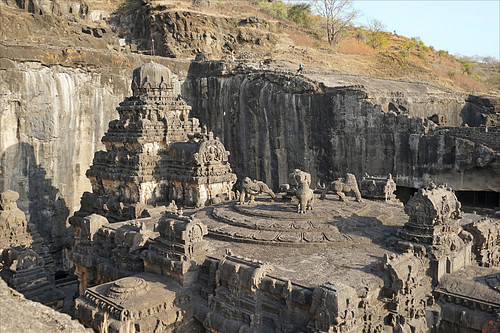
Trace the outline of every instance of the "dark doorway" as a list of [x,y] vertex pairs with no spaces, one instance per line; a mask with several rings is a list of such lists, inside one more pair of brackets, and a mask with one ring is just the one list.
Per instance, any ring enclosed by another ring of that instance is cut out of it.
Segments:
[[484,208],[489,208],[494,209],[500,207],[500,195],[498,192],[486,191],[457,191],[456,196],[463,206],[477,207]]
[[406,204],[410,198],[418,189],[410,187],[401,186],[397,186],[395,193],[396,197],[404,204],[406,205]]

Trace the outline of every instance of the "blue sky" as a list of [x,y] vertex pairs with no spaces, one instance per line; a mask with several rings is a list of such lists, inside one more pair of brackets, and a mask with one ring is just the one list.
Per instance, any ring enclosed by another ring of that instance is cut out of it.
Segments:
[[412,1],[408,0],[404,1],[388,0],[384,1],[368,0],[353,0],[353,7],[360,11],[357,22],[364,25],[371,19],[376,18],[386,26],[385,30],[409,37],[420,37],[425,44],[434,46],[438,50],[442,49],[448,51],[452,54],[467,56],[490,56],[500,59],[500,24],[499,20],[500,12],[500,0],[456,1],[452,0],[444,1]]

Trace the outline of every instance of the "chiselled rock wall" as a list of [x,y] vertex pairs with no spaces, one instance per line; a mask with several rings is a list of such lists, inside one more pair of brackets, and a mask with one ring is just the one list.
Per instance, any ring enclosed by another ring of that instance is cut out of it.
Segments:
[[[418,188],[431,179],[440,182],[446,182],[458,190],[495,191],[500,190],[497,138],[492,130],[481,140],[460,135],[461,128],[445,129],[426,118],[436,114],[443,114],[451,126],[461,126],[460,113],[466,104],[465,96],[421,84],[363,78],[340,79],[328,78],[321,82],[293,74],[256,70],[252,71],[242,67],[231,69],[216,63],[194,64],[184,85],[185,94],[193,107],[193,114],[224,140],[224,144],[231,152],[231,165],[238,175],[260,179],[276,188],[282,183],[286,183],[289,171],[297,168],[311,172],[313,183],[335,179],[350,171],[360,178],[364,172],[379,175],[391,173],[398,185]],[[362,83],[349,86],[350,81]],[[424,107],[427,97],[429,108]],[[392,109],[391,105],[400,107]]]
[[14,68],[0,70],[2,80],[0,80],[1,101],[0,108],[0,187],[3,191],[8,189],[16,191],[20,194],[18,205],[26,214],[29,221],[35,224],[42,236],[52,244],[51,252],[58,252],[63,248],[67,225],[66,220],[79,206],[79,199],[82,192],[90,189],[90,184],[85,176],[85,172],[89,167],[94,151],[102,146],[100,140],[110,120],[116,116],[115,107],[128,91],[129,87],[128,76],[59,66],[48,67],[32,62],[12,64]]
[[[218,136],[231,153],[230,160],[233,169],[240,178],[247,176],[264,181],[275,189],[282,183],[287,183],[289,171],[297,168],[311,172],[313,185],[318,181],[326,182],[351,171],[359,178],[366,172],[372,175],[392,174],[398,186],[418,187],[432,177],[437,182],[446,182],[458,190],[482,190],[499,191],[498,138],[495,145],[494,129],[487,130],[458,128],[460,120],[456,115],[466,103],[457,93],[396,81],[364,81],[360,77],[344,78],[325,77],[321,83],[318,78],[251,69],[245,66],[233,71],[221,62],[191,63],[187,61],[157,58],[182,78],[188,74],[182,88],[184,97],[193,108],[193,115]],[[85,175],[95,151],[103,148],[100,141],[111,119],[117,118],[116,106],[130,93],[130,80],[132,69],[149,60],[146,56],[109,54],[86,50],[62,50],[20,47],[2,41],[0,64],[1,111],[0,116],[0,190],[15,190],[21,195],[18,204],[43,237],[51,243],[53,254],[63,249],[68,217],[79,208],[79,200],[83,192],[91,189]],[[414,104],[417,115],[429,117],[442,109],[451,127],[439,127],[424,118],[412,117]],[[425,95],[432,99],[431,108],[424,109]],[[470,139],[462,130],[479,132]],[[59,268],[62,263],[62,255],[55,255]],[[394,110],[390,103],[399,106]],[[394,92],[386,92],[391,86]]]

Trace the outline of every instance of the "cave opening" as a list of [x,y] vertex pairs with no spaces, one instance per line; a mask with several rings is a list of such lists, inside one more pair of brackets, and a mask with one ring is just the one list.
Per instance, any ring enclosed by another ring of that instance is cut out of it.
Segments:
[[401,186],[397,186],[396,191],[393,193],[395,194],[397,199],[399,199],[402,203],[406,205],[406,204],[410,198],[414,193],[418,191],[418,189],[411,187]]
[[456,191],[456,196],[463,206],[483,208],[498,209],[500,206],[500,193],[491,191]]

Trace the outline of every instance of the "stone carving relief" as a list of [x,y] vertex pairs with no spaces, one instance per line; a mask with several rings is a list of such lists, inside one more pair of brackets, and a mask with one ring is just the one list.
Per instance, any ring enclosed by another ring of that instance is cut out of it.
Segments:
[[305,214],[307,210],[313,210],[314,196],[313,190],[309,188],[310,183],[307,179],[303,179],[299,181],[299,183],[296,192],[296,196],[298,200],[297,213]]
[[328,185],[326,186],[321,195],[321,199],[325,199],[328,191],[334,192],[338,195],[340,200],[345,202],[345,193],[353,192],[358,202],[362,202],[361,194],[358,188],[356,177],[352,174],[348,173],[345,178],[338,178],[337,180],[333,181]]
[[377,177],[369,176],[366,172],[361,181],[359,189],[362,195],[362,197],[374,199],[385,200],[386,202],[395,200],[397,197],[393,194],[396,190],[396,184],[392,178],[392,175],[390,174],[386,177]]
[[349,332],[354,328],[357,323],[358,306],[359,300],[355,290],[348,286],[338,283],[330,283],[328,282],[323,285],[314,289],[310,311],[312,315],[312,320],[308,326],[315,332]]
[[242,186],[242,190],[240,194],[239,200],[239,204],[245,204],[245,197],[249,198],[247,204],[251,204],[255,202],[255,196],[263,193],[268,194],[271,198],[271,200],[275,200],[276,196],[272,190],[262,181],[252,180],[247,176],[243,181]]

